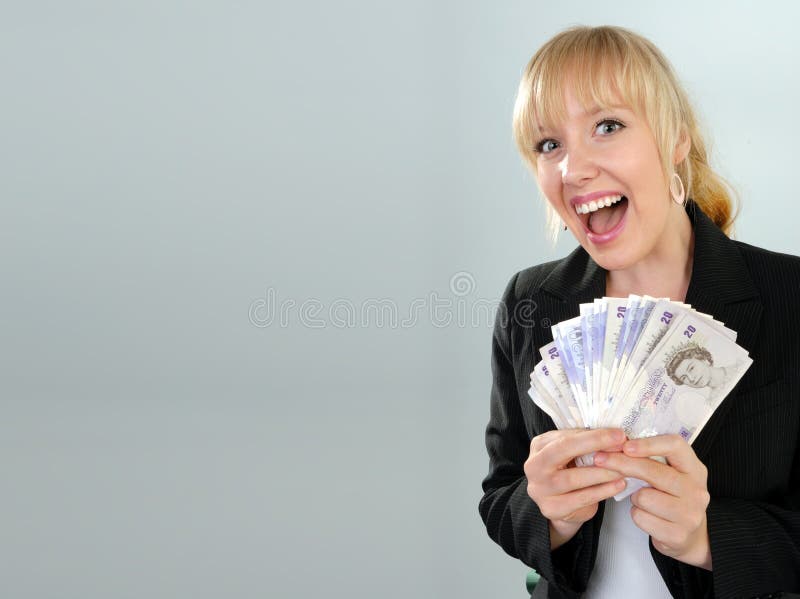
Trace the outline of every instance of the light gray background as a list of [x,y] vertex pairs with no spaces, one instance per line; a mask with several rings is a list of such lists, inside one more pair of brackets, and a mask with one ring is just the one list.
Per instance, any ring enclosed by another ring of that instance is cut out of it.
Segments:
[[[6,2],[0,18],[0,265],[0,596],[22,598],[387,597],[523,597],[525,568],[486,537],[476,508],[487,466],[482,433],[488,416],[490,325],[437,321],[422,313],[414,326],[380,325],[375,315],[364,325],[334,327],[326,311],[339,298],[359,310],[367,300],[389,300],[406,318],[415,299],[430,307],[435,300],[468,303],[498,299],[509,277],[520,268],[562,255],[574,245],[565,239],[552,249],[545,240],[542,204],[513,147],[509,123],[518,78],[531,53],[550,36],[569,24],[621,24],[649,36],[674,61],[715,141],[715,161],[743,194],[738,238],[775,250],[797,253],[798,36],[795,3],[493,2],[184,2]],[[296,301],[287,326],[265,320],[270,288],[277,302]],[[324,328],[301,323],[299,305],[318,300]]]

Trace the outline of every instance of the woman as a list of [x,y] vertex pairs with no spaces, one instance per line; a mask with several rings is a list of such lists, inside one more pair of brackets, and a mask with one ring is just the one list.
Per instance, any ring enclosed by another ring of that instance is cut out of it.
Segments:
[[[665,58],[648,40],[617,27],[577,28],[564,31],[545,44],[529,62],[519,89],[514,115],[514,133],[520,152],[533,171],[552,215],[551,223],[570,230],[581,245],[565,259],[522,270],[511,279],[504,296],[506,318],[497,318],[493,337],[491,413],[485,439],[491,463],[479,509],[490,536],[507,551],[543,575],[534,597],[572,597],[584,592],[593,597],[745,597],[780,591],[800,591],[800,382],[800,324],[794,302],[800,288],[800,260],[729,240],[734,215],[728,189],[709,166],[704,143],[687,97]],[[540,347],[553,340],[547,323],[577,317],[580,303],[605,295],[624,297],[632,293],[682,300],[738,331],[737,343],[750,352],[754,365],[715,412],[692,447],[676,435],[626,441],[621,430],[556,430],[551,419],[527,398],[528,379]],[[652,486],[637,491],[625,502],[604,501],[623,490],[625,476],[645,480]],[[540,323],[520,323],[513,316],[521,300],[536,305]],[[574,468],[574,458],[596,451],[595,466]],[[664,464],[649,456],[666,456]]]

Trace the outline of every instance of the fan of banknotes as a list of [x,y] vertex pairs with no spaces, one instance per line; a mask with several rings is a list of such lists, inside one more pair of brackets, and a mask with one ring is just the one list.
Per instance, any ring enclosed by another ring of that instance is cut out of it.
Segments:
[[[542,359],[533,368],[529,393],[535,404],[551,417],[557,428],[622,428],[630,439],[665,434],[680,434],[689,444],[694,441],[715,410],[744,374],[752,362],[746,350],[736,344],[736,333],[708,315],[695,311],[689,305],[652,297],[631,295],[627,298],[605,297],[580,306],[580,316],[552,326],[553,341],[539,349]],[[621,499],[645,484],[640,481],[629,480],[626,489],[615,498]],[[580,465],[591,465],[591,455],[577,460]]]

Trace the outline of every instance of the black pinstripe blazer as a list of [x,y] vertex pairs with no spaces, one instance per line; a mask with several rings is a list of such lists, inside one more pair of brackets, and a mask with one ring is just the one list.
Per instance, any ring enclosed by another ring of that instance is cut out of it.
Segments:
[[[749,351],[754,364],[706,425],[692,447],[708,469],[711,500],[707,512],[713,573],[662,556],[650,543],[650,552],[673,597],[754,597],[778,591],[800,592],[800,331],[800,257],[774,253],[727,238],[699,209],[689,208],[695,234],[694,263],[686,301],[701,312],[709,313],[738,333],[737,343]],[[506,552],[539,571],[543,579],[533,597],[576,597],[586,588],[596,557],[604,504],[568,543],[551,553],[547,521],[527,494],[523,467],[532,437],[555,428],[553,421],[528,398],[529,375],[538,359],[538,348],[552,340],[550,325],[579,315],[579,304],[605,295],[605,273],[580,246],[565,259],[522,270],[509,281],[493,333],[491,409],[485,437],[490,463],[478,509],[490,535]]]

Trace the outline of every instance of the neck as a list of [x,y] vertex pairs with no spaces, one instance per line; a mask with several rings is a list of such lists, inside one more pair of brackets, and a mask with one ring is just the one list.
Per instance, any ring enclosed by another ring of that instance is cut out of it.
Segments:
[[606,280],[606,295],[613,297],[626,297],[630,294],[645,295],[656,297],[667,297],[675,301],[684,301],[691,277],[694,246],[694,233],[688,216],[682,207],[674,206],[673,216],[667,224],[667,231],[675,233],[662,236],[662,241],[647,258],[627,268],[608,272]]

